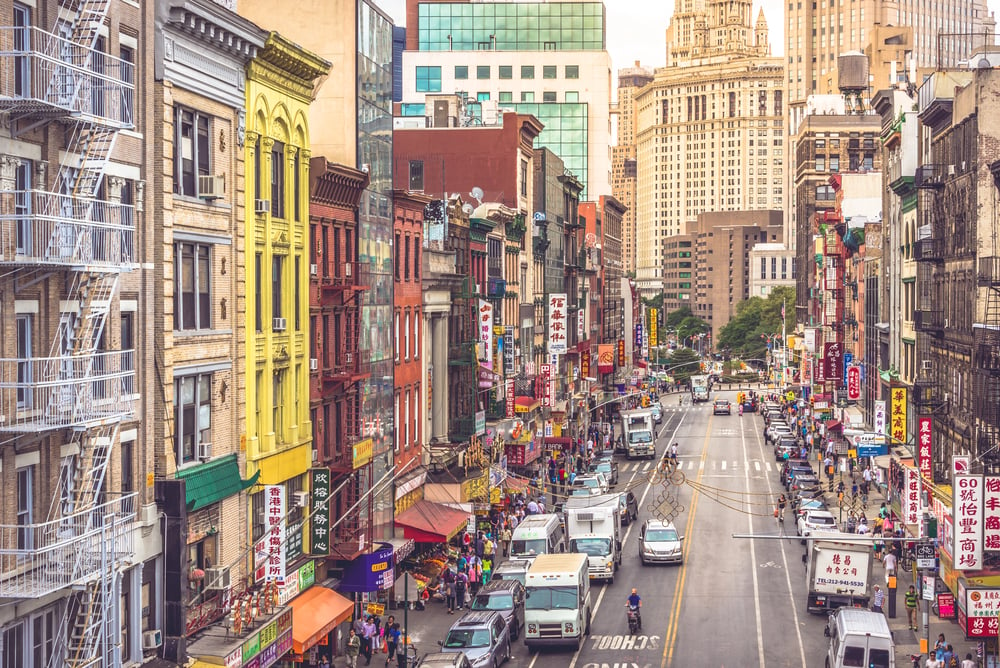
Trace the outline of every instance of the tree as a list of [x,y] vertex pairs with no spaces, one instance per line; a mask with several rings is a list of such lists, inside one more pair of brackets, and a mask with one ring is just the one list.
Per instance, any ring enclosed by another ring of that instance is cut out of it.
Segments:
[[679,323],[676,328],[677,336],[678,340],[683,342],[688,337],[709,332],[711,328],[705,321],[693,316],[688,316]]
[[736,315],[721,329],[716,344],[721,349],[728,349],[731,355],[749,359],[753,358],[762,359],[766,357],[767,341],[762,337],[781,333],[782,325],[781,309],[784,302],[786,310],[794,310],[795,292],[791,287],[779,287],[773,289],[766,299],[755,297],[739,302],[736,308]]
[[690,307],[684,306],[667,314],[664,323],[664,327],[670,329],[677,329],[678,326],[685,318],[694,317]]
[[697,363],[700,359],[697,353],[689,348],[681,347],[674,351],[671,355],[667,363],[667,367],[671,375],[678,381],[682,383],[687,383],[692,375],[700,373],[700,369]]

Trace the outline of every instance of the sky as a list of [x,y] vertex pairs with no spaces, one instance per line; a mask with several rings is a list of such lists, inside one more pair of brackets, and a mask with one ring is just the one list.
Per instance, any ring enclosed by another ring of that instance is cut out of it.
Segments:
[[[612,59],[613,73],[621,68],[631,66],[638,59],[645,66],[656,67],[665,65],[665,33],[673,8],[673,0],[604,0],[607,17],[607,47]],[[755,0],[752,15],[752,22],[756,21],[759,9],[763,6],[770,33],[769,38],[774,55],[781,55],[783,51],[784,0]],[[405,25],[405,0],[375,0],[380,7],[391,15],[397,25]],[[1000,0],[988,0],[989,9],[1000,17]],[[965,0],[944,0],[950,2],[962,2]]]

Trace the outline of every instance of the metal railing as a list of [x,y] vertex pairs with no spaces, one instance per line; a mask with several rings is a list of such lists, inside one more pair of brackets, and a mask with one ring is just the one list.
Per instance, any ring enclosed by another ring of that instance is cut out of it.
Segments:
[[106,571],[115,561],[128,560],[134,556],[133,526],[136,519],[137,493],[131,493],[78,512],[40,524],[0,525],[0,599],[17,598],[38,598],[72,585],[77,585],[98,577],[106,576]]
[[941,331],[945,328],[943,311],[921,308],[914,311],[914,328],[916,331],[929,332]]
[[39,190],[0,191],[0,264],[22,264],[88,266],[104,265],[116,269],[127,268],[135,260],[135,212],[133,206],[116,202],[77,197]]
[[132,350],[43,358],[0,358],[0,431],[24,432],[82,426],[110,419],[123,419],[133,415],[136,394],[134,354]]
[[62,112],[124,128],[133,127],[134,93],[134,65],[121,59],[81,45],[36,27],[8,27],[0,27],[0,110],[18,113]]

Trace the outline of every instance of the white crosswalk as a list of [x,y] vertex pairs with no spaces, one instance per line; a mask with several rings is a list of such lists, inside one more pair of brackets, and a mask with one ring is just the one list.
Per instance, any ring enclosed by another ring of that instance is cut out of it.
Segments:
[[[764,472],[768,473],[779,470],[774,462],[757,460],[737,460],[713,459],[703,460],[697,457],[682,458],[678,462],[678,469],[682,471],[694,471],[703,470],[707,472],[731,472],[751,469],[755,472]],[[656,464],[652,461],[638,461],[636,462],[623,462],[619,464],[619,474],[636,473],[646,473],[652,471]]]

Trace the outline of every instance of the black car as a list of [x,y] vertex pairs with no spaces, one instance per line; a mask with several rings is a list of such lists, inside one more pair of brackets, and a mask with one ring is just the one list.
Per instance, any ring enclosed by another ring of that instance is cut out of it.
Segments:
[[791,483],[790,490],[794,493],[819,490],[821,489],[821,484],[819,479],[817,476],[809,474],[800,474],[795,476]]
[[472,611],[498,611],[504,618],[509,628],[511,640],[515,640],[520,637],[520,632],[524,625],[525,591],[524,587],[517,579],[504,579],[502,580],[492,580],[482,587],[473,599],[471,606]]
[[816,477],[812,468],[808,465],[804,466],[795,465],[790,467],[787,472],[784,473],[784,478],[783,483],[788,490],[792,489],[792,485],[796,477],[802,475]]

